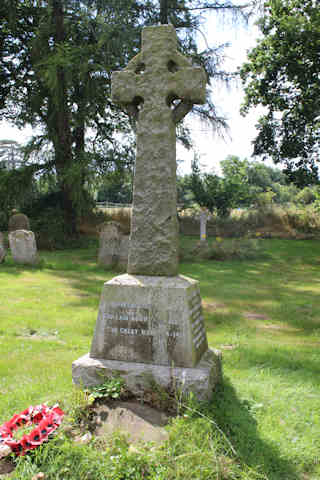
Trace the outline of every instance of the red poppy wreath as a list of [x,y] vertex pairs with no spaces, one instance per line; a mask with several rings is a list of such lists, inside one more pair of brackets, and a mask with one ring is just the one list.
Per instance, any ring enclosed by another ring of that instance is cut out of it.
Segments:
[[[44,404],[35,407],[31,406],[19,414],[15,414],[9,421],[0,426],[0,458],[6,456],[12,452],[18,455],[23,455],[29,450],[35,449],[44,442],[48,440],[48,436],[60,426],[64,413],[57,405],[50,407]],[[14,433],[19,427],[27,427],[35,424],[35,428],[28,434],[23,435],[19,441],[12,437]]]

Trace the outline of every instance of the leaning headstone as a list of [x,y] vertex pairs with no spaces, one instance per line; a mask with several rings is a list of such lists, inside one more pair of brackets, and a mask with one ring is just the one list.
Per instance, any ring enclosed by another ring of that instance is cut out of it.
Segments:
[[209,219],[210,221],[211,216],[207,209],[206,208],[202,208],[199,216],[200,222],[200,241],[202,242],[206,242],[207,238],[207,232],[206,225],[208,221]]
[[[30,231],[30,223],[28,218],[25,214],[19,213],[12,213],[14,214],[10,217],[8,227],[8,231],[11,232],[17,230],[25,230]],[[14,209],[13,212],[17,212]]]
[[37,264],[39,260],[37,250],[36,242],[34,233],[32,231],[22,230],[16,230],[9,233],[9,243],[14,262],[21,264],[28,264],[33,265]]
[[4,236],[0,231],[0,262],[1,264],[4,260],[6,255],[6,249],[4,240]]
[[120,245],[123,234],[122,233],[120,224],[113,221],[111,221],[104,224],[100,229],[99,249],[98,260],[99,265],[109,267],[115,267],[119,261]]
[[[193,66],[177,51],[177,39],[174,28],[168,24],[156,27],[145,27],[142,33],[142,52],[135,57],[123,71],[114,73],[112,79],[112,100],[137,114],[137,149],[134,182],[133,205],[127,274],[118,276],[105,283],[102,293],[96,326],[90,353],[73,362],[73,382],[87,386],[103,383],[103,378],[110,377],[116,372],[123,377],[130,391],[138,395],[151,388],[155,383],[167,390],[193,391],[199,399],[208,399],[221,375],[220,353],[209,349],[203,319],[199,283],[189,278],[178,275],[178,239],[176,177],[176,136],[175,125],[191,108],[194,103],[205,103],[206,77],[202,68]],[[182,101],[176,106],[172,104],[177,99]]]

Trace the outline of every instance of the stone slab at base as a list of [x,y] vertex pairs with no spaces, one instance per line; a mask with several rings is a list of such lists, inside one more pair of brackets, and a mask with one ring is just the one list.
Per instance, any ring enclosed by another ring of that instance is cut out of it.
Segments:
[[102,384],[108,378],[115,375],[120,375],[124,380],[129,390],[136,396],[141,396],[145,390],[154,388],[154,382],[166,390],[174,388],[184,393],[193,392],[200,401],[210,400],[215,387],[221,380],[222,375],[221,362],[221,352],[218,350],[208,349],[202,357],[199,363],[194,368],[174,367],[141,363],[137,363],[91,358],[88,353],[72,363],[72,378],[74,383],[86,387]]

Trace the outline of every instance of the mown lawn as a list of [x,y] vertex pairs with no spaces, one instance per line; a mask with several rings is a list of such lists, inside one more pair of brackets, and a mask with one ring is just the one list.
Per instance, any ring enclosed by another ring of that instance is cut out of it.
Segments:
[[[181,263],[180,273],[199,280],[210,346],[223,350],[224,381],[211,404],[195,407],[201,414],[193,413],[175,420],[170,427],[170,441],[165,446],[151,450],[147,448],[133,455],[117,438],[99,458],[94,446],[73,448],[70,444],[52,442],[34,457],[26,456],[12,478],[23,479],[40,470],[45,472],[48,479],[63,478],[113,479],[122,480],[146,478],[155,480],[170,479],[224,479],[317,480],[320,476],[320,241],[304,240],[261,240],[266,254],[253,261],[197,261]],[[32,404],[59,402],[66,410],[73,408],[75,395],[71,380],[71,362],[89,350],[97,313],[102,284],[113,276],[96,265],[97,247],[92,241],[87,249],[41,252],[43,266],[35,268],[15,266],[9,257],[0,267],[0,423]],[[76,473],[71,469],[60,476],[62,465],[50,460],[50,449],[55,452],[55,462],[68,463],[72,454],[83,468]],[[197,240],[182,239],[183,245]],[[46,454],[46,461],[40,458]]]

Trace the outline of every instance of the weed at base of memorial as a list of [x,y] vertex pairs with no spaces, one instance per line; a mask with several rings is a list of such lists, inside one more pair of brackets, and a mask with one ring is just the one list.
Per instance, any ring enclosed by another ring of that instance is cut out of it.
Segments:
[[101,398],[119,399],[120,397],[124,395],[125,391],[125,384],[124,380],[120,377],[114,376],[116,377],[112,377],[103,383],[99,385],[94,386],[87,389],[88,394],[89,392],[89,397],[95,400]]

